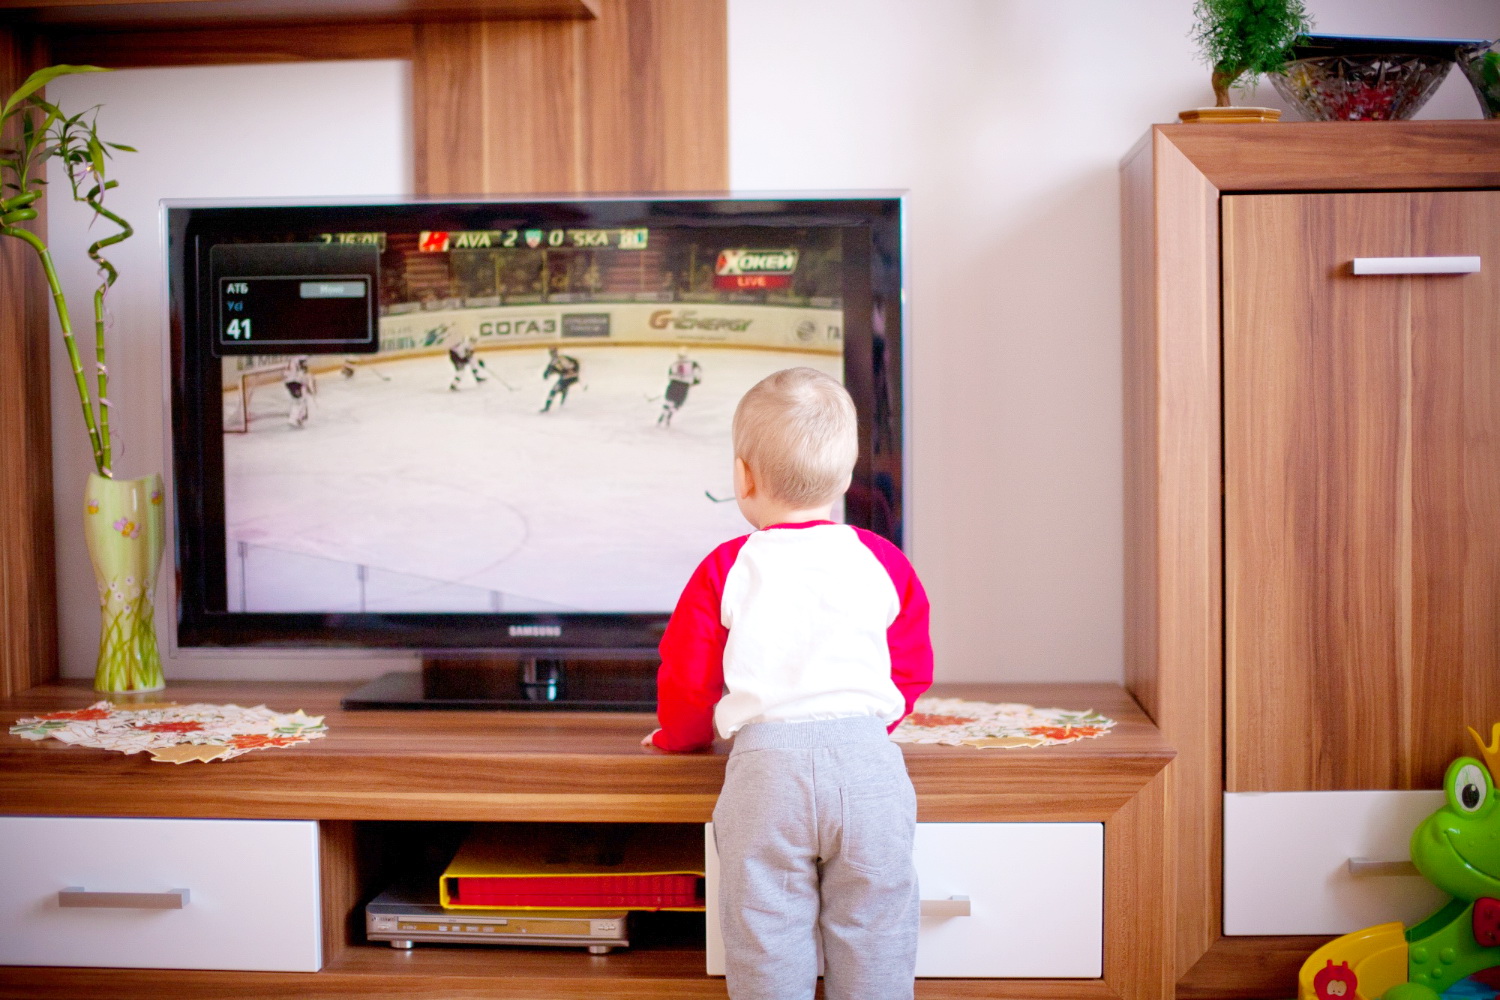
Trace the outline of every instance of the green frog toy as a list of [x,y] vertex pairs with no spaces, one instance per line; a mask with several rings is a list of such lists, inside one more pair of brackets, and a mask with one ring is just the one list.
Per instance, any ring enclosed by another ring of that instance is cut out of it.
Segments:
[[1461,756],[1449,765],[1444,780],[1445,804],[1420,824],[1411,838],[1411,859],[1420,874],[1452,897],[1441,909],[1409,929],[1398,923],[1380,925],[1345,935],[1317,950],[1304,965],[1299,979],[1299,1000],[1436,1000],[1450,987],[1471,975],[1500,966],[1500,808],[1493,775],[1500,764],[1500,723],[1496,723],[1488,747],[1472,729],[1486,761]]

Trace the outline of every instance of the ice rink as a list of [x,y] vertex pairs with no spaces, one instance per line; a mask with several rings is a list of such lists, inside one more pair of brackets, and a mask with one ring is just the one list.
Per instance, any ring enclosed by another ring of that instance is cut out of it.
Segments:
[[261,386],[251,396],[249,433],[224,435],[229,608],[250,611],[669,611],[694,567],[716,544],[750,530],[734,503],[714,503],[704,495],[731,496],[730,421],[739,396],[759,379],[778,369],[807,364],[840,378],[842,361],[837,355],[730,348],[693,349],[703,377],[668,429],[656,425],[675,348],[564,344],[561,352],[579,359],[582,376],[562,407],[539,413],[552,381],[541,377],[549,359],[544,347],[483,351],[489,381],[479,386],[465,373],[459,392],[449,391],[454,369],[445,355],[361,363],[352,379],[335,372],[320,374],[309,421],[300,429],[287,425],[288,395],[280,384]]

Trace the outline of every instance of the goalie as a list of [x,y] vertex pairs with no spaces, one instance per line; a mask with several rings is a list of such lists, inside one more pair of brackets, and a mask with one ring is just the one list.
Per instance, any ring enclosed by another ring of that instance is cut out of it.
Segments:
[[288,424],[295,428],[303,428],[308,418],[308,395],[311,390],[313,377],[309,370],[307,356],[298,355],[292,358],[286,363],[282,380],[290,398],[290,406],[288,414]]

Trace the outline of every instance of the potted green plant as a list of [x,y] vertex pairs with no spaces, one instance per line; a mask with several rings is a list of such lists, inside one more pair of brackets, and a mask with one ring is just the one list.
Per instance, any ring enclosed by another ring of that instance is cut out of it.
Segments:
[[[1195,0],[1195,25],[1192,36],[1199,46],[1202,57],[1211,69],[1211,81],[1218,108],[1231,108],[1230,88],[1251,85],[1260,75],[1277,70],[1288,59],[1288,50],[1297,39],[1311,31],[1313,24],[1301,0]],[[1247,112],[1277,111],[1273,109],[1245,108],[1243,117],[1274,121],[1280,114],[1254,116]],[[1223,119],[1223,115],[1202,116]]]
[[[101,645],[94,686],[105,691],[153,690],[164,686],[154,628],[153,591],[163,545],[163,489],[159,474],[124,481],[113,474],[105,335],[106,295],[119,274],[101,251],[133,235],[131,225],[105,206],[105,196],[119,183],[106,175],[114,151],[134,152],[131,147],[101,140],[96,126],[97,107],[70,115],[43,97],[43,87],[62,75],[103,71],[102,67],[59,65],[33,72],[0,106],[0,132],[13,138],[0,147],[0,235],[22,241],[36,253],[50,290],[82,410],[94,462],[85,497],[85,532],[99,587],[102,616]],[[96,266],[99,281],[93,292],[94,344],[93,395],[73,331],[71,313],[45,238],[25,225],[38,217],[37,206],[47,189],[43,171],[51,163],[63,168],[74,200],[89,205],[94,219],[106,221],[111,231],[89,245],[87,253]]]

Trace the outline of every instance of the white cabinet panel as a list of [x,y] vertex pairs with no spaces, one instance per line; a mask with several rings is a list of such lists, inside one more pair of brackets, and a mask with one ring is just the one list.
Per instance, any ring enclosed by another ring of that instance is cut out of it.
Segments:
[[316,972],[322,966],[317,823],[308,821],[129,819],[57,817],[0,817],[0,964]]
[[1227,935],[1294,935],[1341,934],[1393,920],[1413,924],[1441,906],[1448,897],[1418,875],[1352,875],[1348,862],[1352,857],[1380,861],[1408,861],[1410,836],[1418,824],[1444,802],[1442,791],[1229,792],[1224,798],[1224,922]]
[[[968,897],[968,915],[924,915],[920,925],[916,974],[920,977],[998,978],[1096,978],[1102,974],[1103,880],[1103,826],[1097,823],[920,823],[916,828],[915,857],[925,911],[964,909],[952,897]],[[708,973],[723,976],[724,957],[717,913],[718,864],[711,823],[706,828],[708,934],[707,943]]]

